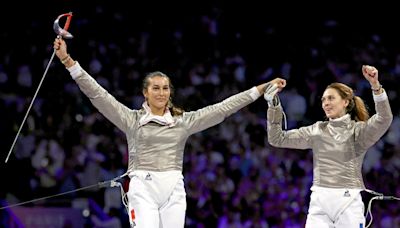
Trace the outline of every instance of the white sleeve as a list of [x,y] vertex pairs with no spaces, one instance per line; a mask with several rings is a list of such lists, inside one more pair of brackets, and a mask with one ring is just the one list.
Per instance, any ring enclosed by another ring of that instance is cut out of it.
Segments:
[[72,66],[68,68],[65,68],[69,71],[71,76],[74,80],[81,75],[81,69],[82,69],[80,65],[77,61],[74,62],[76,63]]

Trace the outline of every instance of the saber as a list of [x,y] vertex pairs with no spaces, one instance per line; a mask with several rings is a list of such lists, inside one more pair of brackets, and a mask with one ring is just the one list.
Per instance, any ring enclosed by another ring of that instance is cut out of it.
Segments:
[[[54,21],[53,28],[56,33],[58,38],[62,38],[69,39],[73,38],[72,34],[67,31],[72,17],[72,12],[62,14],[58,16],[56,20]],[[15,145],[22,128],[28,116],[30,110],[42,84],[49,68],[55,55],[55,51],[54,49],[51,57],[47,65],[43,75],[38,86],[26,113],[21,124],[10,149],[6,158],[5,163],[7,163],[11,153]],[[59,25],[59,20],[63,17],[67,16],[66,22],[63,29]]]

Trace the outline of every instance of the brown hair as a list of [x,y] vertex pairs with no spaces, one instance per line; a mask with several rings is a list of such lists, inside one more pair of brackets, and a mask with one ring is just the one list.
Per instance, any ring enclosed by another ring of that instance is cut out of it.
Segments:
[[329,85],[328,84],[327,88],[331,88],[336,90],[341,97],[341,98],[349,101],[349,103],[347,107],[346,108],[346,113],[350,114],[352,119],[356,121],[365,121],[369,119],[369,115],[368,111],[364,102],[359,96],[355,96],[353,90],[348,86],[342,83],[333,83]]
[[172,116],[181,115],[183,114],[184,110],[175,106],[172,102],[172,100],[174,93],[174,87],[169,77],[165,74],[159,71],[155,71],[148,74],[147,74],[143,80],[142,86],[142,90],[145,91],[148,87],[150,83],[150,79],[155,77],[157,76],[162,77],[167,79],[169,83],[169,87],[171,92],[169,100],[167,104],[167,106],[170,111]]

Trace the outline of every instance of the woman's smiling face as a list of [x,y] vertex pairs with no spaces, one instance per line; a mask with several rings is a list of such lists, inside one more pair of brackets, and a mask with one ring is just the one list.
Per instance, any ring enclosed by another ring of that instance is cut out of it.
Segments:
[[344,116],[346,113],[346,107],[348,106],[349,102],[349,101],[342,98],[339,94],[337,90],[332,88],[327,88],[324,92],[321,100],[322,102],[322,107],[324,111],[326,116],[330,119],[335,119]]
[[154,76],[156,77],[149,78],[149,84],[148,86],[143,92],[149,106],[154,114],[162,115],[163,114],[171,95],[170,85],[169,82],[168,78],[160,76]]

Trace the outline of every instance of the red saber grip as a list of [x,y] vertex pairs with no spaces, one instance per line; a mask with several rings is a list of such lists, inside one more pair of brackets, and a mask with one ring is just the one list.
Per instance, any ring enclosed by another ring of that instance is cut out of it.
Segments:
[[63,15],[68,17],[67,18],[64,26],[64,30],[68,30],[70,23],[71,20],[73,15],[72,15],[71,11],[70,13],[67,13]]

